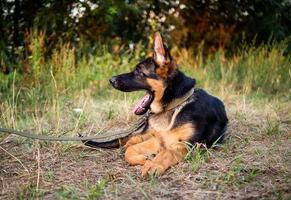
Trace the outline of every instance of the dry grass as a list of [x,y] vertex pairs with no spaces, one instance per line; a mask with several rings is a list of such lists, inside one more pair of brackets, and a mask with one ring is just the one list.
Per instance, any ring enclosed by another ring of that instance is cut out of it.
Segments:
[[[218,92],[219,97],[223,98],[227,106],[230,122],[228,138],[223,146],[215,149],[195,149],[190,157],[183,162],[172,168],[162,177],[151,177],[145,180],[140,177],[140,167],[129,166],[123,159],[122,149],[110,150],[94,150],[77,143],[51,143],[32,141],[12,136],[2,137],[0,153],[0,175],[1,199],[94,199],[98,198],[107,199],[245,199],[290,199],[291,163],[290,139],[291,135],[291,105],[287,100],[278,100],[254,99],[240,95]],[[72,105],[63,108],[60,112],[59,130],[67,130],[72,129],[86,132],[118,124],[126,125],[132,118],[129,112],[131,103],[126,96],[121,96],[115,100],[93,100],[86,91],[72,100]],[[31,126],[33,131],[51,129],[49,115],[37,118],[37,126]],[[74,116],[71,111],[77,107],[83,109],[83,116]]]
[[[161,178],[152,176],[146,180],[140,178],[140,167],[131,167],[124,161],[122,150],[94,150],[77,143],[57,143],[39,142],[13,136],[0,135],[0,199],[170,199],[291,199],[290,191],[291,173],[291,140],[290,67],[291,59],[283,55],[284,45],[244,49],[233,58],[225,58],[224,52],[218,52],[213,56],[205,57],[199,52],[196,57],[184,50],[172,51],[178,63],[184,66],[183,71],[197,79],[198,84],[225,101],[230,121],[227,140],[224,145],[215,149],[194,149],[181,163],[167,171]],[[64,45],[54,51],[52,58],[48,59],[43,57],[42,35],[31,39],[32,54],[28,61],[30,73],[13,72],[7,75],[0,74],[0,122],[1,126],[36,132],[42,134],[59,134],[74,135],[78,132],[85,134],[97,134],[99,130],[117,127],[127,127],[134,118],[130,111],[132,105],[141,93],[125,94],[108,88],[108,77],[127,71],[138,62],[139,55],[132,52],[120,57],[114,57],[107,51],[102,49],[94,55],[85,55],[78,58],[70,45]]]

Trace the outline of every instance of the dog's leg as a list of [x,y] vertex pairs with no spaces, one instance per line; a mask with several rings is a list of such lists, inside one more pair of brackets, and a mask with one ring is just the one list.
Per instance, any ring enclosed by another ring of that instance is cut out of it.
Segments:
[[190,122],[189,124],[185,124],[174,129],[166,132],[161,132],[159,136],[163,139],[164,149],[159,152],[156,157],[152,160],[147,160],[142,170],[142,175],[145,176],[149,173],[156,172],[154,173],[160,174],[164,173],[169,167],[174,165],[181,161],[188,151],[186,142],[188,141],[196,135],[196,131],[192,124]]
[[134,136],[129,139],[124,146],[125,150],[126,149],[130,146],[140,143],[147,140],[153,136],[153,132],[151,131],[147,131],[146,133]]
[[142,171],[142,176],[146,176],[149,173],[155,173],[158,175],[162,174],[170,167],[174,165],[175,165],[182,160],[187,153],[187,145],[185,144],[180,144],[182,143],[173,145],[171,149],[165,149],[158,154],[153,160],[147,160],[144,165]]
[[125,155],[125,159],[129,164],[134,165],[143,165],[147,161],[150,156],[155,155],[158,153],[161,147],[160,141],[157,138],[153,137],[152,137],[147,140],[143,142],[130,146],[126,149]]

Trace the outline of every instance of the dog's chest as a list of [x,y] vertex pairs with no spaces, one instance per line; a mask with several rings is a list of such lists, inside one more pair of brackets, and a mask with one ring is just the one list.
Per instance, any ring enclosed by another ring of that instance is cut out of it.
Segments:
[[174,127],[175,122],[178,114],[181,110],[175,110],[173,111],[152,116],[149,119],[149,124],[150,128],[155,130],[154,135],[157,139],[161,140],[163,146],[167,148],[171,148],[172,145],[177,143],[181,141],[187,141],[191,136],[193,132],[193,129],[191,125],[190,129],[186,123],[186,127],[182,126],[178,127]]
[[153,129],[158,132],[163,132],[171,130],[172,126],[173,127],[176,117],[175,111],[174,110],[172,111],[168,111],[163,113],[157,114],[153,114],[155,115],[150,116],[149,121],[149,126]]

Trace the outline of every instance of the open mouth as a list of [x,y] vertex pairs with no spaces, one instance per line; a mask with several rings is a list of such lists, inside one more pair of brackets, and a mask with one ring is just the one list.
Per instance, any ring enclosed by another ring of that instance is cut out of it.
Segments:
[[141,98],[135,106],[134,105],[133,112],[137,115],[142,115],[146,113],[150,107],[151,102],[152,104],[153,98],[153,94],[152,94],[148,92],[146,92],[145,96]]

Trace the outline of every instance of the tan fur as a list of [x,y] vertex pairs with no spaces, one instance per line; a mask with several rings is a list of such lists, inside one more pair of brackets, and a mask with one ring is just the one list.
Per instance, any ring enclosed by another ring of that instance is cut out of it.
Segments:
[[185,144],[177,144],[175,149],[165,149],[158,154],[153,160],[147,160],[144,165],[142,169],[142,176],[147,176],[148,173],[155,173],[159,175],[163,174],[168,168],[180,162],[186,154],[187,152],[187,148]]
[[[144,165],[142,171],[143,176],[150,172],[156,172],[160,175],[162,173],[171,166],[177,164],[186,155],[187,151],[187,147],[186,143],[195,133],[195,129],[191,123],[189,123],[167,131],[158,131],[151,129],[147,132],[145,137],[147,140],[141,142],[127,147],[125,154],[126,161],[133,165]],[[156,155],[154,159],[150,161],[149,156],[154,154]]]
[[161,144],[159,140],[155,137],[152,137],[147,140],[143,142],[130,146],[126,149],[125,155],[125,159],[129,164],[134,165],[141,165],[145,164],[145,163],[148,158],[149,157],[158,153],[161,147]]
[[142,175],[145,176],[149,173],[156,172],[157,174],[161,174],[165,172],[168,168],[180,162],[187,153],[187,145],[185,142],[189,140],[195,133],[195,129],[193,128],[192,124],[189,123],[181,126],[170,131],[162,132],[158,132],[159,136],[162,140],[163,147],[156,156],[153,160],[147,160],[144,165],[142,171]]
[[150,129],[145,133],[144,133],[141,135],[137,135],[132,137],[128,140],[124,146],[124,148],[128,148],[128,147],[133,145],[136,144],[140,143],[147,140],[151,137],[154,136],[155,131],[153,130],[155,129]]
[[171,110],[173,111],[164,112],[160,113],[150,116],[149,121],[149,126],[155,130],[159,132],[159,131],[168,130],[172,127],[170,126],[171,120],[175,111],[176,110]]
[[169,131],[159,132],[163,140],[163,142],[165,146],[165,148],[171,148],[171,146],[176,144],[177,143],[188,141],[193,135],[195,131],[194,131],[195,129],[191,123],[188,123]]
[[159,64],[160,67],[156,69],[156,74],[160,76],[161,78],[166,79],[177,69],[176,63],[172,60],[173,61],[167,60],[165,60],[163,64]]
[[167,67],[160,67],[156,70],[156,74],[165,79],[168,77],[169,73],[169,68]]
[[154,113],[159,113],[163,111],[163,106],[162,108],[161,100],[163,96],[165,90],[165,86],[163,82],[163,80],[157,80],[148,78],[146,81],[151,87],[154,92],[155,97],[152,103],[151,104],[151,111]]

